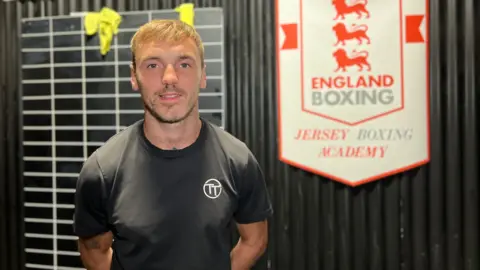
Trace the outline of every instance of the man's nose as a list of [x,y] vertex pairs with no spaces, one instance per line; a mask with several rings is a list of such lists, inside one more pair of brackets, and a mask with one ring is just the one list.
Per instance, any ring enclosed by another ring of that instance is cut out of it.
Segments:
[[179,81],[178,80],[174,67],[172,65],[168,65],[165,70],[163,76],[162,80],[164,84],[170,85],[175,84]]

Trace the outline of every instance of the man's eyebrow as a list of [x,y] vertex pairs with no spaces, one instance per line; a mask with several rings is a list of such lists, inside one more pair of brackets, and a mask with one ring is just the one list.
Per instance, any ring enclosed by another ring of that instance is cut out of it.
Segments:
[[[182,54],[178,56],[179,61],[180,60],[188,60],[195,61],[195,57],[191,55],[187,54]],[[141,62],[150,61],[148,60],[153,60],[162,61],[162,58],[158,56],[149,56],[142,59],[141,58]]]
[[185,54],[183,54],[179,56],[179,59],[182,60],[190,60],[194,61],[195,59],[193,56]]
[[142,62],[150,60],[157,60],[161,61],[161,58],[157,56],[148,56],[150,57],[146,57],[140,61],[142,61]]

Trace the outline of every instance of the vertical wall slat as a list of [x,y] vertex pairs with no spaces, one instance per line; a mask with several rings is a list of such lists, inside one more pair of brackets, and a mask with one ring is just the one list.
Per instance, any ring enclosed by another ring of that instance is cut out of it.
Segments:
[[[274,1],[260,1],[263,12],[262,16],[263,20],[264,42],[264,52],[262,62],[265,68],[265,73],[262,77],[262,86],[265,92],[265,103],[263,104],[265,113],[262,121],[265,125],[266,133],[266,139],[265,143],[267,159],[265,170],[271,184],[269,188],[275,213],[270,223],[272,228],[271,235],[273,239],[271,239],[273,253],[270,258],[271,265],[269,269],[285,269],[280,258],[285,257],[285,254],[282,240],[284,233],[284,227],[278,213],[282,213],[278,202],[282,199],[280,187],[281,180],[280,167],[277,161],[278,156],[277,135],[277,108],[275,104],[277,99],[276,89],[277,83],[275,73],[277,61],[275,53],[276,27],[274,23],[276,19]],[[235,1],[225,1],[225,3],[231,3]]]
[[237,90],[233,95],[235,95],[235,105],[231,110],[232,118],[234,118],[231,124],[234,128],[232,130],[238,137],[244,138],[243,134],[241,134],[241,127],[243,123],[243,114],[241,110],[242,106],[242,89],[244,92],[243,81],[239,78],[243,78],[241,65],[243,64],[243,60],[244,56],[243,49],[245,45],[243,40],[242,29],[242,25],[246,15],[241,13],[243,9],[242,6],[243,2],[239,1],[234,1],[235,10],[240,13],[239,16],[231,16],[235,18],[234,25],[235,29],[233,35],[234,42],[231,42],[235,49],[233,63],[235,63],[235,67],[227,67],[235,70],[235,76],[236,80],[234,81],[235,85],[232,86]]
[[429,236],[427,228],[428,212],[428,204],[425,203],[429,193],[427,189],[427,170],[424,168],[420,168],[416,173],[412,175],[411,180],[412,185],[410,191],[412,194],[411,208],[412,216],[412,232],[411,236],[412,246],[412,265],[411,269],[414,270],[431,269],[429,266],[429,261],[428,238]]
[[443,54],[441,50],[441,45],[445,41],[441,34],[444,30],[442,23],[441,11],[444,7],[441,0],[430,0],[430,21],[429,25],[430,53],[429,69],[430,69],[430,131],[431,159],[428,165],[429,181],[428,185],[429,193],[428,199],[429,217],[429,236],[430,270],[445,270],[445,258],[444,229],[445,225],[444,218],[444,160],[443,141],[444,133],[443,124],[444,120],[442,98],[444,86],[442,79],[443,75],[441,69],[444,64],[441,60],[443,60]]
[[[18,134],[19,130],[19,121],[18,114],[20,106],[19,105],[20,88],[19,81],[19,52],[16,48],[20,47],[18,38],[6,39],[6,44],[7,56],[6,61],[8,64],[7,70],[8,74],[7,79],[8,90],[6,94],[7,125],[7,161],[6,159],[7,170],[6,179],[17,180],[9,183],[8,194],[10,198],[10,203],[8,211],[10,214],[9,218],[10,228],[9,236],[12,250],[10,253],[12,260],[11,269],[20,269],[23,265],[24,253],[22,249],[24,245],[22,240],[24,231],[23,214],[23,177],[18,177],[19,169],[18,164],[21,157],[19,154],[19,143],[18,138],[22,136]],[[11,3],[7,5],[5,17],[7,22],[7,31],[9,31],[11,36],[18,36],[19,32],[18,3]]]
[[412,183],[412,179],[417,172],[418,174],[418,170],[413,170],[415,171],[405,175],[400,179],[399,204],[399,239],[400,244],[399,251],[400,256],[397,258],[399,265],[398,269],[405,270],[412,269],[412,228],[413,230],[412,221],[412,188],[411,190]]
[[458,34],[457,18],[460,5],[456,0],[447,0],[446,10],[447,8],[447,26],[446,37],[447,41],[446,56],[446,85],[445,83],[447,100],[446,111],[446,169],[446,208],[447,222],[446,226],[447,238],[446,244],[447,252],[447,268],[452,270],[461,269],[460,252],[461,254],[461,239],[462,241],[460,222],[460,194],[461,164],[459,148],[460,144],[459,105],[459,90],[458,74],[459,70],[458,66],[458,62],[464,60],[458,58],[458,45],[459,41]]
[[261,93],[261,89],[257,84],[259,72],[257,62],[255,59],[260,59],[259,51],[260,52],[258,40],[262,38],[258,34],[262,32],[258,27],[260,24],[260,17],[255,15],[258,8],[254,3],[248,2],[247,1],[248,7],[246,8],[250,18],[248,22],[248,28],[250,33],[249,38],[249,50],[247,59],[250,59],[248,65],[249,72],[247,76],[250,78],[246,91],[248,93],[248,97],[244,97],[249,106],[249,109],[250,129],[248,133],[251,148],[255,149],[257,157],[260,159],[263,151],[256,150],[261,148],[260,144],[262,139],[260,136],[262,127],[259,124],[259,118],[261,107],[259,103]]
[[351,256],[352,248],[351,242],[352,240],[351,233],[351,229],[354,224],[352,224],[351,213],[351,188],[347,187],[340,187],[336,189],[336,208],[338,229],[336,241],[338,244],[338,257],[337,261],[339,270],[348,270],[352,269],[352,254]]
[[368,270],[380,270],[385,269],[384,264],[384,254],[385,250],[384,241],[384,237],[383,233],[385,229],[383,225],[383,202],[383,191],[382,187],[380,183],[373,183],[369,185],[373,188],[371,189],[368,195],[368,240],[367,240],[369,244],[368,249],[369,263]]
[[[266,137],[268,131],[263,119],[266,119],[266,108],[265,104],[268,99],[266,93],[267,89],[265,89],[263,81],[269,68],[264,65],[259,65],[254,61],[252,65],[256,66],[257,72],[254,72],[254,83],[252,84],[254,88],[253,94],[253,98],[255,102],[255,110],[256,128],[253,134],[254,138],[256,138],[257,145],[256,149],[261,150],[257,152],[259,161],[262,167],[266,168],[268,160],[271,154],[269,153],[267,143],[270,137]],[[251,11],[257,21],[251,26],[256,34],[253,40],[255,47],[254,51],[256,52],[255,58],[264,63],[266,63],[266,58],[268,54],[265,47],[265,34],[270,31],[264,27],[257,27],[260,25],[265,25],[265,17],[263,16],[265,12],[263,4],[255,5],[251,4]],[[271,186],[271,179],[268,179],[268,185]]]
[[320,181],[317,179],[309,179],[306,183],[304,192],[306,197],[305,202],[306,203],[304,217],[306,220],[304,236],[306,242],[304,251],[306,256],[305,269],[321,269],[321,252],[322,242],[320,233],[322,229],[321,226],[322,222],[321,215],[321,204]]
[[24,246],[23,199],[23,183],[22,178],[18,174],[19,171],[18,164],[20,158],[18,146],[18,137],[20,136],[18,128],[18,115],[19,109],[18,105],[19,90],[20,86],[18,81],[20,68],[18,59],[19,53],[18,49],[20,46],[18,38],[19,24],[19,9],[20,5],[14,2],[0,2],[0,100],[0,213],[0,269],[23,269],[25,262]]
[[[257,64],[257,61],[252,60],[249,64],[249,75],[250,79],[247,91],[249,94],[250,98],[245,97],[245,101],[249,103],[250,109],[251,128],[248,134],[251,141],[250,146],[260,165],[264,169],[266,164],[265,159],[265,148],[263,126],[260,121],[264,118],[259,117],[263,113],[263,108],[261,105],[263,92],[262,94],[259,77],[262,75],[263,67]],[[251,59],[261,59],[261,54],[262,50],[260,42],[258,41],[262,39],[262,28],[257,26],[262,25],[262,17],[257,15],[258,12],[262,10],[260,4],[256,4],[248,1],[246,9],[251,18],[248,27],[250,31],[249,44]],[[254,270],[260,270],[267,269],[270,264],[269,256],[272,254],[268,248],[266,254],[259,260]],[[206,0],[203,6],[212,6],[213,2],[212,0]],[[267,186],[271,186],[271,179],[266,177]],[[271,223],[268,228],[272,228]]]
[[324,184],[322,190],[322,209],[324,213],[323,216],[322,223],[325,225],[322,228],[323,237],[322,241],[323,251],[323,269],[328,270],[334,270],[336,267],[336,241],[335,241],[337,230],[335,207],[335,185],[336,183],[324,181]]
[[[224,14],[225,27],[224,32],[224,55],[226,59],[235,59],[236,49],[235,42],[233,42],[233,38],[235,34],[236,30],[235,23],[237,18],[233,16],[227,16]],[[236,85],[236,69],[230,68],[224,63],[224,71],[226,75],[227,80],[232,87]],[[236,122],[234,118],[237,114],[230,113],[226,115],[226,128],[229,130],[236,131],[236,126],[232,124]],[[236,99],[236,94],[231,94],[227,96],[226,103],[227,110],[233,111],[236,105],[237,97]],[[231,2],[225,5],[234,5]],[[266,174],[269,175],[269,173]]]
[[276,205],[276,215],[280,216],[277,223],[279,227],[279,232],[277,235],[278,239],[277,246],[282,247],[280,253],[282,255],[277,257],[277,266],[283,269],[289,269],[293,266],[292,263],[292,244],[290,236],[291,234],[291,229],[290,216],[291,214],[289,206],[290,204],[290,190],[288,187],[288,181],[286,181],[287,177],[280,177],[283,176],[290,176],[291,173],[286,166],[278,166],[279,172],[277,173],[278,179],[281,179],[279,183],[278,182],[276,186],[278,187],[276,191],[277,196]]
[[479,199],[478,160],[478,138],[477,123],[478,119],[477,115],[478,111],[476,108],[479,104],[477,100],[476,78],[478,75],[475,65],[480,59],[477,55],[477,51],[475,47],[478,43],[478,30],[475,32],[475,25],[478,25],[478,20],[475,20],[476,11],[473,0],[465,0],[463,8],[463,31],[462,35],[464,38],[463,54],[464,62],[463,71],[464,89],[464,107],[462,116],[463,120],[463,183],[463,207],[464,211],[463,216],[464,263],[465,264],[463,269],[468,270],[480,269],[480,258],[479,213],[478,209],[479,203]]
[[[240,1],[241,7],[238,11],[241,18],[241,22],[239,26],[240,31],[239,36],[240,48],[241,54],[237,55],[239,62],[236,68],[239,69],[241,78],[248,78],[249,74],[249,63],[252,59],[249,57],[249,40],[250,36],[249,22],[250,22],[248,10],[248,1]],[[240,88],[237,88],[240,105],[238,113],[241,117],[238,124],[240,124],[237,136],[249,146],[252,144],[249,134],[251,130],[250,120],[249,99],[249,84],[250,78],[247,80],[240,80]]]
[[[289,185],[290,193],[289,207],[290,209],[288,217],[291,225],[290,236],[291,242],[291,267],[297,267],[301,269],[305,269],[305,257],[306,251],[304,247],[305,243],[305,231],[304,224],[306,223],[305,216],[305,206],[306,202],[303,187],[303,181],[298,181],[294,182],[290,181]],[[291,176],[294,179],[305,179],[305,174],[299,170],[294,170]]]
[[367,208],[366,189],[355,189],[353,192],[353,220],[352,218],[353,226],[353,253],[354,251],[353,259],[353,263],[352,270],[368,270],[368,259],[369,249],[367,233]]
[[396,176],[384,181],[384,207],[382,210],[384,214],[383,226],[384,228],[385,242],[385,264],[384,269],[395,270],[399,270],[400,264],[400,239],[399,234],[401,234],[400,229],[400,204],[402,203],[400,200],[400,184],[406,181],[399,176]]
[[[7,189],[9,182],[6,176],[6,162],[7,156],[6,145],[6,123],[5,123],[7,111],[5,108],[6,103],[5,98],[6,93],[8,90],[6,83],[7,72],[1,72],[0,75],[0,269],[7,269],[7,265],[9,258],[7,251],[9,249],[7,240],[9,233],[8,234],[7,222],[1,222],[8,219],[7,210],[9,206]],[[1,15],[6,14],[6,3],[0,3],[0,33],[1,37],[5,37],[8,36],[7,31],[8,23],[7,25],[6,17]],[[0,38],[0,71],[7,70],[7,60],[6,39]]]

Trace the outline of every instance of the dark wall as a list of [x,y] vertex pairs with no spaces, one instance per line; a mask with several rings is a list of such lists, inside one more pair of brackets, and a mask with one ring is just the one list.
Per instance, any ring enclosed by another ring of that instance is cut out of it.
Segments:
[[17,37],[18,25],[18,10],[15,3],[11,3],[7,4],[2,1],[0,4],[0,269],[22,269],[24,264],[23,241],[23,191],[20,174],[21,156],[19,154],[20,144],[19,137],[18,106],[19,100],[18,98],[20,89],[19,76],[20,70],[18,53],[19,41]]
[[[328,180],[280,163],[277,157],[277,140],[275,58],[273,0],[198,0],[196,6],[222,6],[225,13],[226,63],[228,107],[226,128],[249,145],[264,168],[276,212],[270,223],[270,244],[267,252],[256,269],[389,270],[462,270],[480,270],[479,228],[478,173],[477,97],[476,93],[479,59],[474,47],[477,43],[479,19],[473,16],[480,11],[473,0],[430,0],[431,79],[431,164],[384,180],[353,188]],[[19,170],[20,160],[18,122],[18,73],[19,69],[17,31],[18,17],[35,17],[67,14],[72,11],[99,10],[104,4],[120,11],[171,8],[184,1],[155,1],[151,0],[107,1],[45,0],[22,4],[0,2],[0,11],[0,182],[0,269],[20,269],[24,265],[23,242],[22,178]]]

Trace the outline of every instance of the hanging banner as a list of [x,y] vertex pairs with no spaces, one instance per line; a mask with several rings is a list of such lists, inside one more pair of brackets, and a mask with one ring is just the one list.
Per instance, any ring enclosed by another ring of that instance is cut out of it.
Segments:
[[349,185],[354,186],[389,176],[424,164],[429,161],[429,121],[428,50],[427,31],[428,27],[427,0],[370,1],[366,0],[330,0],[326,1],[312,0],[276,0],[277,22],[277,60],[279,135],[279,149],[280,161]]

